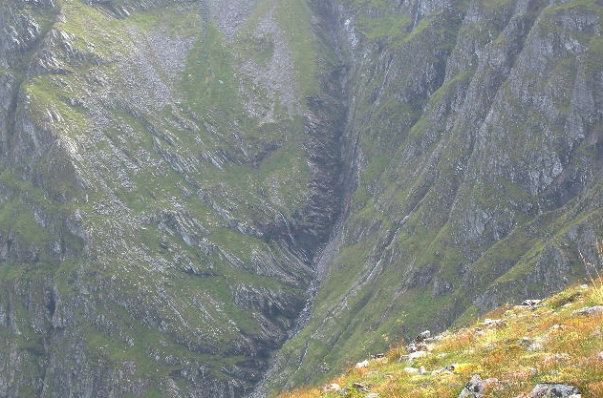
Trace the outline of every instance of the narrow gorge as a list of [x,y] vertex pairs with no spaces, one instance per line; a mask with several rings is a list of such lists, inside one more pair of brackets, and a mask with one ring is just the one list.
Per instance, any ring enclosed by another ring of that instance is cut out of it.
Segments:
[[0,0],[0,337],[0,397],[261,397],[330,378],[355,361],[427,328],[438,332],[504,304],[548,295],[585,276],[580,254],[593,259],[602,230],[603,102],[603,2],[596,0],[279,0]]

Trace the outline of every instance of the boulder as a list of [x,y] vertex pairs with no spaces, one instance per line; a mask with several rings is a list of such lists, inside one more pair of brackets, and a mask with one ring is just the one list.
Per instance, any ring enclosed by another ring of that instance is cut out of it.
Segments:
[[322,392],[339,392],[341,389],[340,385],[335,383],[333,383],[331,384],[325,385],[322,390],[324,391]]
[[485,319],[483,323],[483,325],[491,328],[499,327],[503,327],[507,325],[506,324],[503,320],[499,319]]
[[430,353],[426,351],[417,351],[409,354],[403,355],[401,355],[399,360],[400,362],[405,361],[410,363],[411,362],[419,358],[427,356]]
[[406,348],[409,353],[420,351],[431,351],[433,345],[422,342],[423,343],[413,343],[409,344]]
[[531,398],[563,398],[575,396],[580,394],[580,390],[576,387],[568,384],[560,383],[542,383],[537,385],[531,392],[529,396]]
[[529,300],[524,300],[521,305],[527,307],[537,307],[541,302],[541,300],[535,299],[527,299]]
[[368,386],[364,384],[359,382],[356,382],[352,384],[352,387],[360,391],[365,392],[369,390],[369,388]]
[[488,386],[499,383],[497,378],[491,378],[483,380],[479,374],[474,374],[465,386],[457,398],[481,398],[485,396],[485,392]]
[[420,343],[418,342],[422,342],[427,339],[431,337],[431,332],[430,330],[426,330],[422,332],[415,338],[415,342]]
[[594,306],[590,307],[586,307],[573,311],[573,315],[578,315],[591,316],[603,314],[603,306]]
[[442,368],[431,372],[432,375],[437,375],[443,373],[453,373],[455,370],[457,366],[456,364],[451,364]]

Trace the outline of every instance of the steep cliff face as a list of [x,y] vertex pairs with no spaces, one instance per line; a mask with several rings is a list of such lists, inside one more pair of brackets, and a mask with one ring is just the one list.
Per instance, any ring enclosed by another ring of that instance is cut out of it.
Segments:
[[[603,55],[601,33],[602,4],[597,1],[534,1],[252,0],[204,1],[134,0],[0,0],[0,335],[0,396],[108,396],[239,397],[251,392],[261,379],[260,392],[330,376],[353,358],[386,347],[389,341],[428,326],[437,329],[501,303],[555,291],[585,272],[578,264],[578,250],[590,256],[602,228],[601,203]],[[269,360],[294,331],[269,370]]]
[[[4,1],[1,8],[0,71],[2,110],[1,153],[0,288],[0,396],[86,397],[135,396],[243,396],[260,378],[271,352],[283,343],[305,301],[305,292],[313,274],[310,265],[339,211],[339,139],[344,112],[336,79],[325,89],[320,85],[321,73],[338,73],[327,52],[319,73],[314,61],[321,42],[312,32],[309,9],[300,1],[229,2],[113,1],[59,1]],[[294,18],[297,31],[287,30]]]
[[346,166],[356,171],[346,185],[355,186],[342,227],[321,265],[324,277],[314,301],[312,314],[304,329],[281,350],[268,380],[279,386],[299,384],[334,373],[353,360],[385,349],[391,340],[418,333],[423,327],[442,329],[461,319],[501,304],[554,291],[585,272],[578,259],[579,251],[592,257],[594,244],[602,229],[601,162],[603,156],[601,31],[602,3],[594,1],[334,1],[335,19],[349,66],[349,117],[345,138],[351,145]]

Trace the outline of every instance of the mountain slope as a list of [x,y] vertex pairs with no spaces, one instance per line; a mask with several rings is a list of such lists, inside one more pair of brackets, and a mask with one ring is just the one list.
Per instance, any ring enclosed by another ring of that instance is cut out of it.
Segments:
[[523,305],[502,307],[472,326],[430,337],[428,332],[417,337],[418,342],[409,344],[407,348],[396,345],[385,356],[360,362],[355,368],[326,385],[323,389],[301,389],[281,396],[302,398],[317,397],[363,397],[373,394],[384,397],[540,397],[542,393],[556,389],[564,394],[552,396],[568,396],[572,393],[580,393],[582,397],[599,397],[603,391],[603,352],[601,323],[603,311],[601,286],[599,281],[596,286],[583,286],[569,288],[541,302],[529,300]]
[[406,1],[346,1],[333,10],[340,27],[340,41],[346,44],[348,63],[353,66],[348,77],[351,102],[345,139],[356,144],[347,164],[356,171],[346,184],[356,186],[350,199],[346,219],[333,244],[332,255],[322,263],[324,277],[306,327],[280,351],[270,379],[278,386],[292,386],[336,374],[354,358],[383,350],[392,339],[414,335],[425,328],[440,329],[506,302],[541,296],[562,288],[582,273],[577,251],[593,255],[595,237],[601,235],[602,84],[601,41],[601,3],[594,1],[541,2],[537,1]]
[[[317,68],[306,68],[306,57],[316,57],[320,42],[310,28],[309,11],[302,1],[264,1],[232,16],[232,4],[155,1],[94,2],[90,1],[2,2],[3,33],[0,51],[3,107],[0,236],[0,326],[5,342],[0,347],[0,396],[241,396],[257,382],[271,352],[284,341],[305,301],[305,290],[313,277],[310,265],[318,247],[326,239],[337,212],[339,154],[337,144],[342,107],[320,83]],[[324,59],[320,73],[336,73],[337,66]],[[294,16],[300,25],[295,33],[284,29]]]
[[289,387],[336,375],[350,359],[381,350],[392,340],[429,328],[437,331],[508,301],[540,296],[561,288],[584,273],[577,253],[593,257],[595,237],[601,235],[602,98],[601,3],[595,0],[545,2],[533,0],[446,1],[340,0],[219,0],[185,1],[155,0],[0,0],[0,334],[0,396],[196,396],[242,396]]

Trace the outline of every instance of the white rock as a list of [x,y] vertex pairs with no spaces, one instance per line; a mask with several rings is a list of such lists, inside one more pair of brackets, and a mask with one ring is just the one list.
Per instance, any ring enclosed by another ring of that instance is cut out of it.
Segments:
[[485,319],[483,323],[484,326],[493,327],[502,327],[506,326],[506,324],[503,320],[497,319]]
[[543,344],[541,342],[537,341],[528,346],[527,350],[531,352],[538,351],[542,351],[544,348]]
[[560,397],[571,398],[580,398],[581,394],[578,388],[572,385],[567,384],[563,383],[541,383],[536,385],[530,394],[530,398]]
[[591,316],[603,314],[603,306],[595,306],[591,307],[586,307],[573,311],[574,316],[575,315],[582,315]]
[[333,383],[331,384],[325,385],[323,388],[323,392],[337,392],[341,390],[341,388],[339,384]]
[[417,342],[419,342],[423,341],[431,336],[431,331],[427,330],[426,330],[422,332],[415,338],[416,343]]
[[400,361],[412,362],[413,361],[419,358],[427,356],[430,353],[426,351],[418,351],[405,355],[400,356]]
[[522,302],[522,306],[533,307],[534,307],[538,306],[541,302],[541,300],[536,299],[533,299],[529,300],[525,300]]

